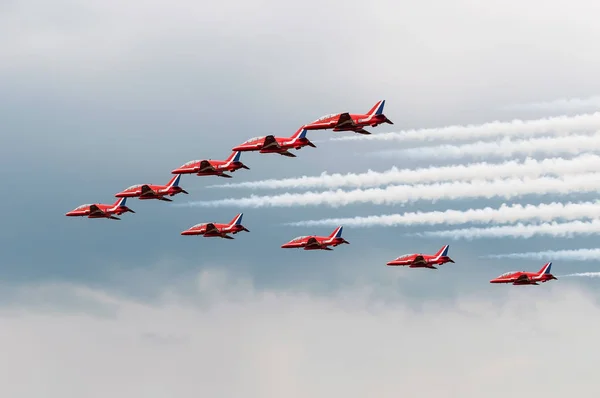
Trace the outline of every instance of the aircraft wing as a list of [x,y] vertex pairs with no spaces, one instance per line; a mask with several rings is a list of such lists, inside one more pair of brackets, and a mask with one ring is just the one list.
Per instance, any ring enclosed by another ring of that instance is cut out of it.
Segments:
[[424,264],[427,262],[423,259],[425,258],[421,255],[417,255],[413,261],[413,264]]
[[212,223],[208,223],[206,226],[206,230],[205,233],[208,234],[218,234],[219,232],[218,228]]
[[313,237],[312,237],[308,239],[306,244],[305,247],[307,248],[320,247],[321,245],[317,239]]
[[354,131],[354,132],[359,133],[364,135],[368,135],[372,134],[368,131],[362,128],[360,128],[355,130]]
[[347,113],[341,113],[338,119],[337,123],[335,127],[341,128],[354,126],[355,124],[351,117],[349,113],[345,112]]
[[199,172],[216,171],[216,169],[211,165],[209,161],[205,160],[200,161]]
[[529,277],[527,275],[523,274],[522,274],[513,282],[516,283],[520,283],[529,281]]
[[152,196],[156,193],[146,184],[141,187],[141,196],[146,196],[144,197],[151,196]]
[[269,135],[267,136],[266,136],[263,143],[263,148],[261,149],[280,148],[279,143],[278,145],[277,141],[273,135]]
[[279,152],[279,154],[284,156],[291,157],[295,157],[297,156],[292,153],[288,151],[282,151],[284,152]]
[[103,212],[99,207],[94,204],[90,205],[90,211],[89,216],[98,216],[104,214],[104,210]]

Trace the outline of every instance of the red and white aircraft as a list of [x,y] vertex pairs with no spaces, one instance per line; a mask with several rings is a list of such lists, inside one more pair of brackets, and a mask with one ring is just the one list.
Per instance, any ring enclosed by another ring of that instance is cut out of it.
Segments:
[[113,205],[96,203],[97,204],[84,204],[65,214],[66,216],[75,217],[81,217],[86,216],[89,218],[104,218],[116,220],[121,220],[113,214],[120,215],[126,212],[136,213],[126,206],[126,198],[120,198]]
[[290,137],[277,137],[270,135],[252,138],[237,146],[232,149],[234,151],[258,151],[261,153],[277,153],[284,156],[293,157],[297,157],[287,150],[294,148],[298,150],[305,146],[317,147],[305,137],[307,132],[305,128],[301,127]]
[[393,124],[383,113],[383,109],[385,104],[385,100],[380,100],[365,114],[357,114],[343,113],[331,114],[323,116],[311,123],[304,126],[307,130],[333,129],[333,131],[353,131],[362,134],[372,134],[362,128],[368,126],[375,127],[383,123]]
[[447,256],[449,247],[449,245],[444,245],[435,255],[419,254],[409,254],[403,255],[387,263],[388,266],[407,266],[411,268],[421,268],[438,269],[433,265],[441,265],[448,262],[455,263],[452,259]]
[[246,165],[239,161],[241,153],[239,151],[235,151],[225,160],[193,160],[186,163],[180,167],[172,171],[173,174],[191,174],[195,173],[199,176],[205,176],[214,175],[226,178],[232,178],[232,176],[224,173],[225,171],[234,172],[241,168],[250,170]]
[[229,233],[236,234],[242,231],[251,232],[241,224],[243,213],[240,213],[233,218],[228,224],[216,223],[207,223],[197,224],[182,232],[181,235],[202,235],[205,237],[219,237],[227,239],[235,239],[227,234]]
[[513,271],[505,273],[490,281],[490,283],[511,283],[514,285],[538,285],[538,282],[543,283],[552,280],[558,280],[550,273],[551,269],[552,263],[548,262],[537,272]]
[[338,226],[333,232],[333,233],[326,237],[322,236],[300,236],[295,238],[287,243],[283,244],[280,248],[302,248],[305,250],[334,250],[328,247],[329,246],[335,247],[341,244],[348,244],[350,243],[341,237],[343,226]]
[[173,201],[165,196],[173,196],[179,193],[189,194],[179,186],[181,175],[179,174],[170,179],[167,185],[142,184],[134,185],[116,194],[115,196],[120,198],[133,197],[137,197],[141,200],[152,199],[156,199],[164,201]]

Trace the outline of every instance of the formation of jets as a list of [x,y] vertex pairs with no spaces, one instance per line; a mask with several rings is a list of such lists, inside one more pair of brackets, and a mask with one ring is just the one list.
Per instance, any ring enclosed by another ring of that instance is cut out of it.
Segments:
[[[182,174],[195,174],[199,176],[214,176],[226,178],[233,178],[228,174],[240,169],[251,170],[240,160],[241,152],[254,151],[265,154],[274,153],[289,157],[296,157],[290,150],[299,150],[306,146],[317,148],[306,136],[308,131],[329,129],[336,132],[350,131],[360,134],[372,134],[363,127],[375,127],[384,123],[393,124],[383,113],[386,100],[380,100],[365,114],[352,114],[347,112],[327,115],[301,127],[291,137],[277,137],[270,135],[252,138],[232,148],[231,154],[224,160],[214,160],[210,159],[192,160],[171,171],[174,175],[166,185],[148,184],[139,184],[131,186],[115,194],[116,202],[112,204],[93,203],[80,205],[64,215],[71,217],[101,218],[115,220],[120,220],[118,216],[128,212],[136,213],[126,205],[127,198],[137,198],[141,200],[154,199],[162,201],[172,201],[168,196],[172,197],[180,193],[189,194],[179,185]],[[181,232],[180,235],[199,235],[205,237],[217,237],[225,239],[234,239],[230,234],[234,235],[240,232],[251,232],[241,224],[243,213],[239,213],[228,223],[205,222],[197,224]],[[281,248],[301,248],[305,250],[324,250],[331,251],[333,247],[350,243],[342,237],[343,226],[339,226],[328,236],[309,235],[297,237],[282,245]],[[420,268],[437,269],[436,265],[455,262],[448,256],[449,245],[445,245],[434,255],[416,253],[403,255],[385,264],[389,266],[406,266],[410,268]],[[491,280],[490,283],[510,283],[514,285],[537,285],[557,278],[550,273],[552,263],[547,263],[537,272],[514,271],[505,273]]]

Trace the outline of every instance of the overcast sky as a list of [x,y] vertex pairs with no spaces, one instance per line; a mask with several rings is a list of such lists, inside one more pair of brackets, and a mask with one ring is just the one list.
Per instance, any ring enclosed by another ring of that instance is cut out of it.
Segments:
[[[600,5],[592,1],[372,1],[243,2],[90,1],[86,2],[23,0],[0,3],[0,171],[4,180],[1,279],[1,346],[5,358],[0,390],[8,397],[91,397],[236,396],[263,397],[396,396],[400,393],[460,397],[541,395],[562,398],[568,391],[591,397],[600,392],[592,372],[598,279],[565,275],[598,271],[600,254],[578,251],[597,247],[598,180],[591,156],[600,152],[600,117],[593,114],[600,104],[600,55],[593,51],[600,36],[597,20]],[[382,138],[332,140],[354,134],[312,130],[307,135],[318,147],[294,151],[298,158],[245,152],[240,159],[252,170],[238,170],[232,180],[184,175],[180,185],[191,193],[174,197],[174,203],[128,200],[134,211],[118,221],[65,218],[64,213],[83,203],[114,203],[114,194],[135,183],[168,183],[171,170],[192,159],[226,159],[232,148],[251,137],[269,134],[285,137],[324,114],[340,112],[365,113],[380,99],[386,99],[385,113],[395,124],[366,128]],[[282,244],[298,235],[329,235],[337,223],[326,219],[383,216],[387,221],[354,220],[343,228],[348,244],[326,253],[279,249]],[[538,271],[549,260],[559,280],[535,287],[491,286],[488,280],[508,270]],[[229,222],[240,211],[249,231],[229,240],[182,236],[180,232],[199,222]],[[448,242],[454,263],[432,270],[385,267],[385,263],[407,252],[434,253]],[[324,172],[341,176],[305,182],[222,188],[212,185],[319,176]],[[382,182],[379,174],[393,167],[402,171]],[[568,139],[570,133],[585,136],[586,142]]]

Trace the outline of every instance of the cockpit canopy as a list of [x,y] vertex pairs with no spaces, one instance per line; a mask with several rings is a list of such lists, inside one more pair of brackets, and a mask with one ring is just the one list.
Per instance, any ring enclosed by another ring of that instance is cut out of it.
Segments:
[[338,115],[337,113],[331,113],[333,114],[329,114],[322,116],[313,122],[319,122],[332,117]]
[[85,204],[81,205],[74,209],[75,210],[81,210],[90,206],[92,205],[90,204]]
[[304,239],[310,237],[308,236],[299,236],[293,239],[292,240],[291,242],[295,242],[300,241]]
[[200,160],[192,160],[190,161],[189,161],[182,165],[182,167],[187,167],[200,162]]
[[247,140],[242,144],[246,144],[262,140],[266,137],[262,136],[259,136],[261,137],[254,137]]
[[506,272],[499,276],[498,278],[501,278],[506,277],[513,274],[517,272],[518,271],[508,271],[510,272]]
[[138,185],[133,185],[127,188],[126,190],[130,190],[138,188],[142,186],[144,184],[136,184]]
[[190,228],[195,229],[208,225],[207,224],[207,223],[201,223],[197,224]]
[[399,259],[403,259],[413,256],[413,254],[406,254],[402,255],[396,258]]

